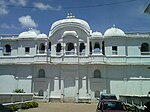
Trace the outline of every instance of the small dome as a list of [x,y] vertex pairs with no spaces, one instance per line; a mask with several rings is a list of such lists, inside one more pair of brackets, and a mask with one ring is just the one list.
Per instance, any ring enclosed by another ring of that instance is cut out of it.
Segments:
[[92,37],[102,37],[102,34],[99,32],[93,32],[92,35]]
[[48,38],[47,35],[42,33],[43,34],[40,34],[36,37],[39,38]]
[[118,37],[122,37],[127,36],[125,34],[121,29],[117,28],[116,29],[113,25],[113,27],[106,30],[104,34],[104,37],[112,37],[110,36],[114,37],[114,36]]
[[29,30],[30,31],[21,32],[23,33],[19,34],[19,37],[17,38],[37,38],[37,34],[33,31]]

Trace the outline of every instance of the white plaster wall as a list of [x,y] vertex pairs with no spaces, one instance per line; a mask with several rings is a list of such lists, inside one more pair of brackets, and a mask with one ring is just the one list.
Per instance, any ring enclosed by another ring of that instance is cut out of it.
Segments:
[[18,55],[21,56],[25,56],[26,55],[25,52],[25,47],[30,47],[30,51],[28,55],[32,56],[36,54],[36,49],[38,49],[34,46],[36,46],[36,40],[32,39],[34,40],[19,40],[18,43]]
[[106,70],[107,76],[108,74],[108,79],[113,80],[124,80],[124,78],[128,78],[129,79],[131,77],[139,77],[141,76],[145,78],[149,78],[150,76],[150,70],[146,68],[149,66],[145,65],[126,65],[128,66],[122,65],[113,65],[109,66],[111,65],[107,66]]
[[13,89],[14,91],[17,87],[17,81],[15,80],[13,75],[0,75],[0,93],[9,93],[13,92]]
[[91,89],[87,87],[88,85],[88,81],[87,83],[88,79],[88,69],[86,65],[81,66],[83,65],[79,65],[79,71],[78,69],[79,73],[79,96],[80,98],[84,98],[87,97],[88,91],[87,89]]
[[114,65],[110,66],[108,65],[106,69],[107,75],[106,79],[107,77],[109,81],[110,80],[113,79],[111,80],[116,80],[126,78],[127,72],[125,68],[125,66],[119,66],[115,65],[117,66]]
[[119,81],[111,80],[110,83],[111,93],[118,95],[116,96],[119,97],[119,95],[147,95],[150,90],[150,85],[149,87],[150,83],[150,80],[142,80],[138,79],[140,80],[125,80]]
[[108,78],[110,82],[110,93],[116,94],[118,96],[121,94],[139,95],[147,95],[147,93],[150,89],[149,82],[150,84],[149,80],[130,80],[131,77],[137,77],[137,78],[141,77],[146,78],[150,78],[150,70],[146,68],[148,67],[146,65],[144,66],[131,65],[129,66],[108,66],[107,68]]
[[128,55],[131,56],[137,56],[141,55],[141,53],[140,48],[142,43],[150,43],[150,39],[148,38],[127,38],[127,45]]
[[117,46],[117,51],[118,49],[117,55],[123,56],[121,55],[126,55],[126,47],[125,49],[126,42],[124,37],[117,38],[114,37],[110,38],[105,38],[104,42],[105,40],[105,54],[106,56],[109,55],[107,56],[112,55],[112,46]]
[[29,66],[25,66],[21,65],[19,66],[9,65],[2,65],[4,66],[0,66],[0,72],[1,76],[0,74],[1,79],[0,80],[1,80],[0,83],[1,87],[0,91],[3,92],[11,92],[16,89],[24,89],[26,93],[27,92],[31,92],[32,72],[32,67],[28,65]]
[[17,88],[19,89],[23,89],[25,91],[23,92],[30,93],[31,93],[31,87],[32,79],[30,78],[26,79],[18,79],[17,84]]
[[9,44],[11,47],[11,56],[16,56],[18,49],[18,45],[17,41],[13,40],[12,41],[8,40],[10,41],[2,41],[1,43],[1,47],[4,48],[0,50],[1,52],[0,56],[5,56],[3,54],[3,50],[5,47],[5,45]]
[[[110,84],[107,82],[107,79],[108,75],[107,77],[106,65],[101,65],[97,64],[99,65],[94,64],[93,65],[89,65],[88,68],[89,75],[90,81],[91,98],[96,100],[95,97],[95,92],[96,90],[100,91],[100,93],[104,92],[108,92],[108,94],[110,90],[108,89],[110,89],[108,85]],[[94,72],[97,68],[98,69],[101,71],[101,78],[94,78]]]
[[34,79],[34,88],[33,92],[38,94],[40,90],[41,91],[42,89],[44,96],[45,97],[49,97],[49,92],[48,87],[49,83],[48,79],[44,78],[38,78],[40,79],[36,78],[38,79]]
[[31,91],[31,81],[32,79],[31,78],[17,79],[12,75],[1,75],[0,78],[0,93],[11,93],[16,89],[23,89],[26,93],[30,93]]
[[17,72],[17,67],[14,65],[0,65],[0,75],[15,75]]
[[17,69],[16,77],[23,77],[27,78],[28,76],[32,76],[33,74],[33,67],[30,65],[20,65],[22,66],[18,66]]
[[51,88],[51,96],[49,97],[56,98],[60,98],[61,93],[60,84],[59,86],[60,81],[58,77],[56,77],[50,81],[54,82],[50,84],[52,85],[50,86],[54,86]]

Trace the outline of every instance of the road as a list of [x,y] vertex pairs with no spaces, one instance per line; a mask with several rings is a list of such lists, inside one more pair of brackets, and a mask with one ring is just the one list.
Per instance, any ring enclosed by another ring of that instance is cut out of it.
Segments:
[[94,103],[90,104],[82,103],[49,103],[39,102],[39,107],[37,108],[30,109],[26,110],[22,110],[18,112],[95,112],[96,110],[96,105],[98,104]]

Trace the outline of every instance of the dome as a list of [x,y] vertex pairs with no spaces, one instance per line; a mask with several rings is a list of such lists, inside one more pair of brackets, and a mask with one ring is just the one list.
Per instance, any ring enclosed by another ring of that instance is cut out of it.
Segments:
[[92,35],[92,37],[102,37],[102,34],[99,32],[93,32]]
[[29,30],[30,31],[22,32],[21,35],[20,33],[18,38],[37,38],[37,34],[33,31]]
[[88,30],[90,30],[90,26],[89,25],[86,21],[80,19],[74,18],[76,17],[71,15],[73,14],[69,14],[66,19],[59,20],[53,23],[51,27],[51,31],[52,30],[57,27],[67,25],[67,24],[70,25],[77,25],[83,27]]
[[48,38],[47,35],[42,33],[43,34],[40,34],[36,37],[39,38]]
[[125,34],[121,29],[117,28],[116,29],[113,25],[113,27],[106,30],[104,34],[104,37],[109,37],[113,36],[122,37],[127,36]]

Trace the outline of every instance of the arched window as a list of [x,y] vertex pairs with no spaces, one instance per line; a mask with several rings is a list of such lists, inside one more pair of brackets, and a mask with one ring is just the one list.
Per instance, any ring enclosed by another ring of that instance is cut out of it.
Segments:
[[56,53],[59,54],[60,54],[61,48],[61,44],[59,42],[56,47]]
[[90,54],[92,54],[92,43],[90,41],[90,49],[89,47],[90,51]]
[[11,47],[8,43],[6,46],[5,44],[5,52],[10,53],[11,51]]
[[48,54],[51,54],[51,42],[49,42],[48,50]]
[[74,44],[72,43],[67,43],[67,51],[75,50],[74,49]]
[[105,55],[105,44],[103,40],[102,45],[102,54]]
[[96,90],[95,93],[95,98],[99,98],[100,96],[100,91]]
[[44,94],[43,90],[40,90],[38,93],[39,96],[44,96]]
[[44,43],[41,43],[39,49],[39,53],[45,53],[45,47]]
[[96,42],[94,46],[94,53],[96,53],[100,52],[100,46],[98,42]]
[[67,43],[66,46],[66,54],[74,54],[75,52],[74,48],[74,44],[72,43]]
[[99,71],[98,69],[94,71],[94,78],[101,78],[101,74],[100,69]]
[[141,52],[149,52],[149,44],[147,43],[143,43],[141,46]]
[[39,78],[45,78],[45,70],[44,69],[40,69],[38,75]]
[[49,45],[48,50],[49,48],[51,52],[51,42],[49,42]]
[[80,43],[80,55],[84,55],[85,53],[85,47],[84,43]]

